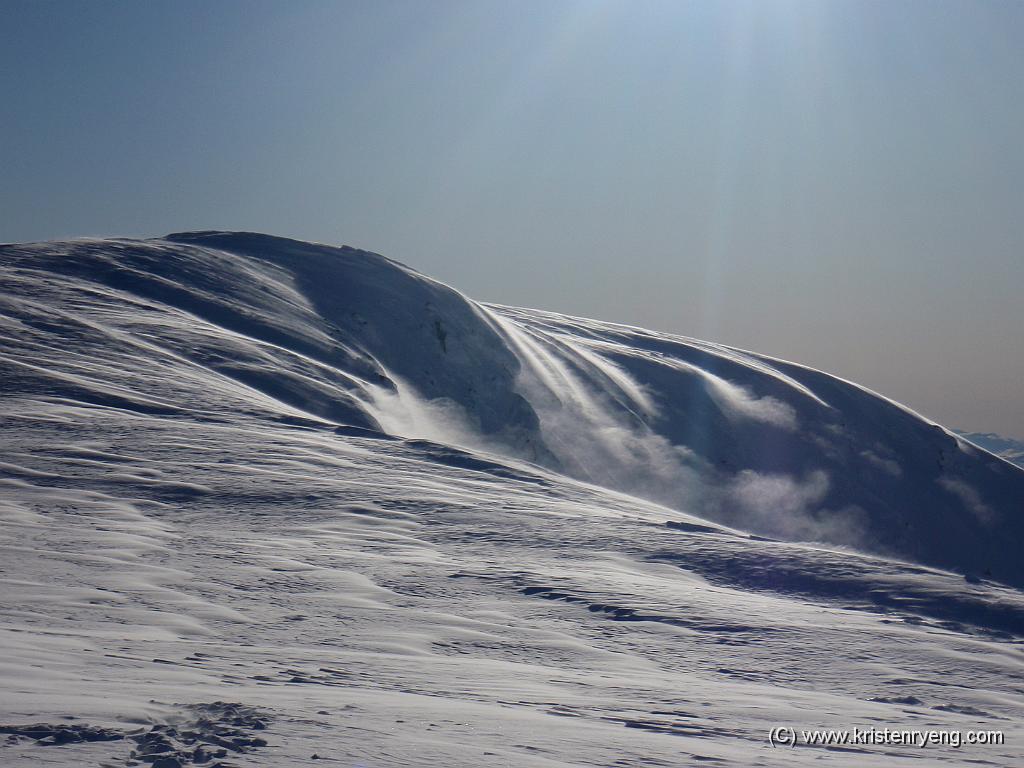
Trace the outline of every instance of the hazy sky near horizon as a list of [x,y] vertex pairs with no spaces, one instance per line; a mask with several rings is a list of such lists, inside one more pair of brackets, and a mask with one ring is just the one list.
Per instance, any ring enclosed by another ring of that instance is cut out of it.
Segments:
[[357,246],[396,258],[483,300],[557,310],[691,335],[796,360],[862,383],[952,427],[1024,435],[1024,3],[974,0],[533,1],[443,0],[145,2],[0,0],[0,242],[88,235],[150,236],[193,229],[243,229]]

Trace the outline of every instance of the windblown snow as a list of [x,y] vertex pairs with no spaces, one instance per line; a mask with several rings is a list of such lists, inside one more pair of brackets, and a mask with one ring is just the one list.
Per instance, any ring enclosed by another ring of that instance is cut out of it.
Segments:
[[[0,246],[0,734],[0,764],[193,765],[293,766],[321,760],[342,766],[589,766],[770,765],[1013,764],[1024,757],[1024,471],[886,398],[820,371],[721,345],[546,312],[479,303],[396,262],[374,254],[248,233],[198,232],[151,240],[92,240]],[[771,727],[1000,729],[1006,743],[973,747],[865,745],[773,751],[766,738]]]

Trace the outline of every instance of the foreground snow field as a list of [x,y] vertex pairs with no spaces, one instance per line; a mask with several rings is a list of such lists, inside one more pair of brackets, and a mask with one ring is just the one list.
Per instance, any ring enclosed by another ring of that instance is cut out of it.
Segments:
[[[1024,541],[1024,472],[875,394],[817,371],[713,344],[537,311],[482,305],[378,255],[249,234],[191,233],[150,241],[81,241],[0,247],[0,650],[0,765],[130,765],[345,766],[1016,765],[1024,762]],[[767,734],[772,727],[1001,730],[1003,744],[917,747],[878,745],[770,747]]]

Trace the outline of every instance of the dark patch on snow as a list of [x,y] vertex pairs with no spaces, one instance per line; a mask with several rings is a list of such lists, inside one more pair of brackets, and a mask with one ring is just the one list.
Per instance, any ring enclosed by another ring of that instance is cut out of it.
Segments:
[[608,603],[600,603],[548,586],[529,586],[519,589],[521,594],[532,596],[554,601],[583,604],[589,612],[602,615],[606,618],[618,622],[649,622],[681,627],[694,631],[719,635],[717,642],[731,644],[743,644],[747,640],[734,637],[750,633],[759,635],[771,630],[761,627],[753,627],[745,624],[715,623],[703,622],[681,616],[677,616]]
[[410,439],[403,441],[405,445],[423,453],[424,457],[435,463],[460,469],[490,474],[502,478],[542,485],[549,484],[543,478],[513,469],[504,464],[449,446],[422,439]]
[[259,710],[239,703],[215,702],[210,703],[179,705],[185,715],[173,723],[157,724],[145,729],[121,730],[81,724],[67,724],[0,725],[0,734],[8,734],[8,743],[13,744],[23,739],[33,739],[38,747],[61,746],[92,742],[125,740],[134,743],[125,762],[126,767],[148,764],[153,768],[183,768],[194,765],[228,768],[228,764],[220,762],[222,758],[246,753],[252,749],[267,746],[267,741],[253,733],[267,728],[269,718]]
[[0,734],[7,734],[9,743],[22,738],[34,739],[39,746],[50,746],[90,742],[113,741],[125,738],[125,734],[117,730],[82,724],[69,725],[65,724],[58,725],[45,723],[39,723],[28,725],[0,725]]
[[666,521],[665,526],[671,529],[695,533],[700,533],[721,534],[725,532],[718,528],[679,521]]

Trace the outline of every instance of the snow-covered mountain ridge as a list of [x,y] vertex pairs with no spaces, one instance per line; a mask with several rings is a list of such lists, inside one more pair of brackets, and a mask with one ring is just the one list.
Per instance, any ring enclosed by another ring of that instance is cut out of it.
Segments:
[[[822,372],[715,344],[545,312],[478,304],[448,287],[378,255],[246,233],[200,232],[147,241],[86,241],[5,248],[6,313],[30,347],[9,349],[8,392],[34,392],[151,413],[249,411],[308,418],[490,451],[762,535],[791,540],[823,541],[1024,585],[1024,474],[893,402]],[[163,369],[158,386],[139,374],[140,362]],[[59,346],[67,355],[42,355],[31,344]]]
[[[1021,586],[1021,471],[884,398],[820,372],[714,344],[539,311],[484,305],[379,255],[252,234],[207,232],[147,240],[92,240],[0,246],[0,731],[0,765],[214,765],[219,751],[247,766],[295,766],[319,759],[346,766],[583,766],[774,765],[1017,764],[1024,735],[1024,596]],[[970,751],[940,745],[921,750],[881,745],[772,751],[766,734],[776,727],[996,728],[1006,743]]]

